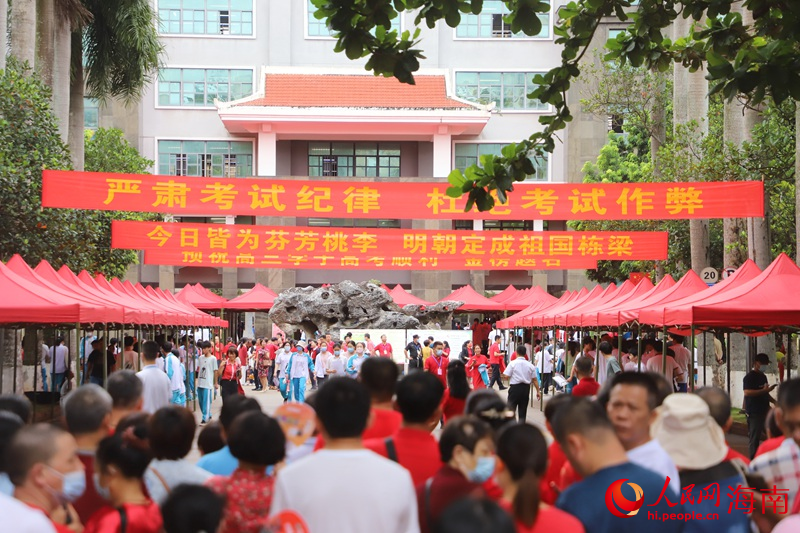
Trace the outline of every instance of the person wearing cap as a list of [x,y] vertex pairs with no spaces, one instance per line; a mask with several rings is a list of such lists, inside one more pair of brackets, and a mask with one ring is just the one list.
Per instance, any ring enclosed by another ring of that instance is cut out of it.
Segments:
[[755,356],[752,370],[746,374],[743,380],[743,389],[747,418],[749,441],[749,455],[752,460],[762,439],[762,433],[765,428],[766,418],[771,406],[775,401],[770,394],[778,384],[769,385],[767,378],[762,369],[770,364],[768,354],[760,353]]
[[691,511],[704,516],[714,513],[718,518],[712,522],[686,521],[683,533],[706,531],[750,532],[750,518],[746,509],[735,506],[727,512],[721,512],[717,498],[709,498],[709,487],[717,483],[719,500],[737,501],[736,488],[749,486],[742,470],[727,459],[728,448],[723,431],[711,415],[708,404],[697,394],[672,394],[666,398],[652,427],[652,434],[673,460],[680,472],[680,486],[684,487],[682,495],[692,502]]
[[609,393],[609,400],[606,408],[608,416],[625,450],[630,461],[656,473],[663,479],[670,478],[669,486],[679,495],[681,490],[677,468],[674,462],[658,441],[651,437],[651,427],[657,415],[657,407],[660,405],[658,387],[653,377],[645,373],[621,373],[614,376]]
[[297,351],[291,353],[286,370],[286,382],[291,384],[291,391],[295,401],[301,403],[305,402],[305,396],[306,384],[310,372],[314,373],[315,369],[314,363],[306,350],[306,345],[303,341],[297,344]]

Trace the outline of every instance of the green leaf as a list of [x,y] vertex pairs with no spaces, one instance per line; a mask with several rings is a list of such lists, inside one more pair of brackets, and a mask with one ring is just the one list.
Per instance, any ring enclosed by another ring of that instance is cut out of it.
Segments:
[[448,182],[454,187],[462,187],[467,181],[467,179],[462,172],[458,169],[453,169],[448,176]]

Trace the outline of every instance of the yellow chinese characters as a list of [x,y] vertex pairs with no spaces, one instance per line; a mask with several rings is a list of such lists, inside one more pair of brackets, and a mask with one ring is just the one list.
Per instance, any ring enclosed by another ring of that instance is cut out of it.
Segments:
[[545,189],[537,187],[525,192],[521,198],[522,203],[521,208],[526,209],[533,208],[542,216],[549,216],[553,214],[554,208],[558,198],[555,194],[555,190],[551,189]]
[[169,240],[172,237],[172,233],[168,231],[160,225],[158,225],[151,231],[147,235],[150,239],[157,242],[159,247],[163,247]]
[[653,204],[654,192],[645,192],[639,187],[630,188],[625,186],[616,202],[621,208],[621,212],[624,216],[629,214],[629,204],[633,203],[634,209],[634,213],[638,216],[644,215],[644,211],[650,211],[654,209]]
[[[140,180],[106,178],[106,182],[108,186],[108,193],[107,197],[103,203],[108,206],[115,198],[116,194],[141,194],[141,187],[142,181]],[[125,206],[121,206],[122,209]]]
[[407,233],[403,235],[403,249],[412,254],[423,254],[427,253],[427,234],[411,233]]
[[316,213],[323,213],[330,212],[334,209],[332,205],[325,205],[324,202],[329,202],[331,198],[331,191],[329,187],[311,187],[304,185],[297,194],[297,210],[312,210]]
[[169,208],[180,207],[185,209],[187,196],[191,189],[185,183],[177,182],[170,180],[167,182],[158,182],[153,187],[153,191],[156,195],[156,201],[152,204],[154,208],[163,205]]
[[261,187],[255,184],[251,186],[252,191],[248,193],[251,199],[250,209],[273,209],[276,211],[281,212],[286,209],[286,205],[281,202],[279,195],[285,194],[285,187],[282,185],[272,185],[268,187]]
[[426,194],[430,201],[425,206],[431,210],[432,215],[446,214],[452,214],[462,212],[456,206],[456,199],[448,196],[440,191],[439,187],[434,187],[431,193]]
[[200,200],[203,203],[212,202],[217,205],[220,210],[232,210],[237,194],[233,184],[224,184],[220,182],[216,182],[203,188],[200,193],[204,195]]
[[344,201],[347,212],[351,214],[356,212],[367,213],[380,209],[379,202],[380,194],[376,188],[366,187],[350,187],[344,191],[345,196]]
[[600,199],[605,197],[606,194],[604,190],[599,188],[593,188],[588,192],[582,192],[578,189],[573,189],[569,198],[572,202],[571,212],[574,214],[580,214],[592,212],[601,215],[605,215],[608,210],[600,205]]
[[667,189],[666,200],[666,209],[672,216],[684,212],[689,215],[693,215],[697,209],[703,209],[703,202],[701,198],[702,191],[693,187],[671,187]]

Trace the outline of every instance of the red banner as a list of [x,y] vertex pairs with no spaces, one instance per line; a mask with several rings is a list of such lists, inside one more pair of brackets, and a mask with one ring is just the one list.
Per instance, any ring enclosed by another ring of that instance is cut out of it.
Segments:
[[178,176],[137,175],[44,170],[42,204],[46,207],[167,213],[179,215],[215,216],[228,215],[389,219],[581,220],[726,218],[733,213],[738,217],[763,217],[763,183],[757,182],[587,184],[550,183],[517,183],[508,204],[497,206],[489,212],[463,212],[467,197],[451,198],[444,194],[449,185],[445,182],[381,181],[320,181],[308,178],[295,180],[279,179],[205,178]]
[[667,232],[559,232],[489,231],[339,228],[289,227],[114,221],[112,227],[112,248],[145,249],[145,264],[254,268],[294,268],[484,270],[596,269],[596,260],[667,259]]

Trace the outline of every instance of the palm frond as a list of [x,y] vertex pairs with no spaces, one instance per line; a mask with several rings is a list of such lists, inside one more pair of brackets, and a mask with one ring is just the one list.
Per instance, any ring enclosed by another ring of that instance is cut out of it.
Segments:
[[69,22],[73,29],[81,28],[91,22],[92,18],[92,13],[86,8],[81,0],[55,0],[56,13],[58,17]]

